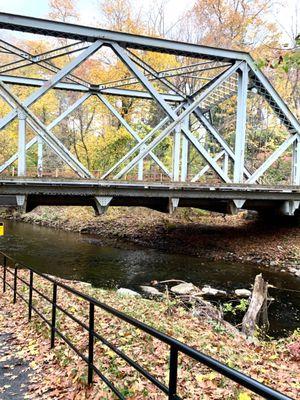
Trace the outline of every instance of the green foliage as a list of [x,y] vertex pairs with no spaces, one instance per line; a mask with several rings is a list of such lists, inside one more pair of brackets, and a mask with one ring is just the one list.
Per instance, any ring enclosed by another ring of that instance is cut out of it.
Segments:
[[106,127],[104,134],[98,137],[95,144],[93,158],[93,169],[103,172],[113,165],[124,155],[129,151],[132,139],[129,133],[123,128],[118,129],[111,127]]
[[232,302],[230,302],[224,303],[222,308],[224,313],[236,315],[237,312],[244,312],[246,311],[249,304],[249,301],[246,299],[241,299],[236,305]]

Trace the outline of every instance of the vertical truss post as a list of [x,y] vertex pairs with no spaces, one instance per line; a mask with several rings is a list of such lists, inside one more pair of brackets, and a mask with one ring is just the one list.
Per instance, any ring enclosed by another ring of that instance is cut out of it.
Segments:
[[248,66],[245,62],[240,65],[238,72],[238,82],[237,105],[237,119],[236,123],[235,146],[235,151],[234,174],[234,183],[242,183],[243,181],[244,168],[245,148],[246,137],[247,103],[248,77]]
[[37,158],[38,156],[37,163],[37,171],[38,177],[42,177],[43,173],[43,141],[41,137],[39,136],[38,135],[37,142],[37,147],[38,145],[37,152]]
[[229,156],[227,152],[225,150],[224,152],[223,167],[224,174],[225,172],[227,176],[228,175],[229,165]]
[[176,182],[179,181],[180,173],[180,157],[181,137],[181,124],[180,124],[175,127],[175,128],[173,136],[173,155],[172,153],[173,163],[172,180]]
[[143,180],[143,176],[144,162],[143,157],[138,163],[138,180],[142,181]]
[[296,140],[293,142],[293,146],[292,169],[292,184],[295,185],[300,185],[300,139],[299,135],[298,135]]
[[18,176],[26,176],[26,116],[24,112],[20,109],[19,108],[18,113],[19,128],[18,137]]
[[[187,180],[188,170],[188,158],[189,142],[185,135],[182,135],[182,145],[181,164],[181,181],[184,182]],[[189,116],[187,116],[183,121],[183,124],[187,127],[185,128],[190,129],[189,124]]]

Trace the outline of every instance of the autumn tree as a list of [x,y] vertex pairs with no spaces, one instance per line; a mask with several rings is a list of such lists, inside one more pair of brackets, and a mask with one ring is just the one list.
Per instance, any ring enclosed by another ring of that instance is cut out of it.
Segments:
[[77,8],[77,0],[50,0],[49,3],[50,12],[49,13],[49,17],[52,19],[64,22],[73,22],[78,20],[78,16],[79,16]]
[[181,33],[186,35],[187,39],[192,40],[200,44],[248,51],[257,49],[264,45],[272,46],[278,43],[279,34],[274,23],[269,22],[268,18],[272,5],[272,0],[197,0],[192,8],[187,12]]

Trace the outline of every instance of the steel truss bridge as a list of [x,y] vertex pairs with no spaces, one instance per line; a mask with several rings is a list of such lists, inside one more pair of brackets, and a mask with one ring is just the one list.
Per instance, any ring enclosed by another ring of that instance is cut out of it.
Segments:
[[[109,205],[122,206],[146,206],[160,211],[171,212],[178,207],[195,207],[227,213],[234,213],[241,209],[250,209],[293,216],[299,212],[300,196],[300,127],[299,122],[248,53],[136,35],[4,13],[0,13],[0,29],[6,30],[40,35],[65,40],[65,44],[44,53],[32,54],[8,42],[0,37],[0,97],[11,109],[6,115],[1,115],[0,128],[4,134],[7,126],[16,120],[18,133],[18,151],[0,166],[0,206],[19,206],[29,210],[39,205],[91,205],[101,214]],[[92,97],[98,100],[129,133],[135,142],[126,154],[99,176],[88,170],[70,151],[54,133],[54,129]],[[254,94],[263,99],[286,134],[281,144],[255,168],[249,168],[246,159],[248,107],[247,99]],[[96,53],[100,50],[112,53],[116,63],[121,61],[129,73],[125,78],[108,82],[89,82],[76,73],[76,69],[88,60],[97,62]],[[160,111],[162,118],[148,133],[142,134],[128,122],[112,100],[125,98],[140,99],[138,118],[143,119],[143,108],[150,100]],[[47,125],[35,113],[32,106],[51,90],[74,94],[76,100]],[[236,99],[236,111],[234,121],[234,138],[231,144],[217,125],[212,115],[214,110],[231,99]],[[82,179],[72,179],[65,177],[47,178],[43,176],[45,147],[49,148]],[[288,149],[291,153],[290,181],[285,184],[264,184],[264,175],[270,168]],[[146,60],[148,53],[159,53],[166,57],[176,57],[177,66],[157,72]],[[26,155],[35,145],[37,149],[37,177],[26,176]],[[171,139],[172,147],[171,161],[167,164],[157,152],[157,148],[166,138]],[[163,177],[161,182],[151,181],[146,172],[147,159],[152,161]],[[202,159],[197,172],[190,175],[189,170],[191,149]],[[17,162],[18,177],[14,178],[3,175]],[[26,99],[13,89],[22,87],[31,88]],[[212,153],[206,142],[213,140],[218,150]],[[67,61],[63,67],[54,62],[62,58]],[[132,171],[136,171],[136,179],[126,180]],[[192,80],[196,83],[191,91],[186,84]],[[36,134],[28,141],[28,129]],[[213,173],[214,181],[205,180],[206,176]],[[33,74],[29,74],[29,67],[33,68]],[[37,73],[37,68],[44,72]]]

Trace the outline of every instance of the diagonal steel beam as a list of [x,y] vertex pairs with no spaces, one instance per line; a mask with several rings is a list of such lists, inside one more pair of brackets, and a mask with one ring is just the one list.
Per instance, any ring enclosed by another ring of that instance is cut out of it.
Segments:
[[[152,96],[169,116],[173,121],[177,121],[177,115],[169,105],[156,90],[142,73],[135,65],[126,52],[120,45],[113,43],[112,47],[115,52],[122,60],[136,77],[139,79],[142,84],[149,92]],[[226,182],[230,182],[229,178],[213,159],[202,145],[198,141],[195,137],[190,131],[186,125],[182,125],[181,129],[189,140],[190,140],[198,151],[204,158],[212,167],[219,176]],[[237,69],[241,63],[236,63],[222,74],[221,78],[211,85],[209,89],[207,89],[205,97],[215,88],[234,73]]]
[[[48,81],[41,87],[25,99],[24,103],[23,103],[25,107],[28,107],[34,103],[42,96],[58,83],[61,80],[73,70],[77,67],[89,57],[97,51],[103,44],[103,42],[98,40],[86,49],[79,55],[62,69],[59,71]],[[0,120],[0,129],[4,128],[15,118],[17,114],[17,110],[14,110],[5,117]]]
[[246,182],[247,183],[255,183],[264,173],[288,148],[288,147],[294,143],[298,136],[297,134],[293,135],[292,135],[288,138],[272,153],[256,171],[250,176]]
[[[90,93],[86,93],[65,111],[47,126],[47,130],[51,131],[57,125],[70,114],[78,108],[85,101],[90,97]],[[18,159],[18,153],[16,153],[10,157],[7,161],[0,166],[0,174]],[[26,144],[26,151],[28,150],[39,141],[37,136],[33,138]],[[4,99],[13,107],[14,106],[12,102],[8,99]]]
[[[151,68],[154,71],[152,67],[149,67],[149,72],[145,73],[145,76],[149,77],[149,81],[152,81],[181,76],[182,77],[186,77],[187,72],[180,71],[186,67],[184,66],[182,67],[178,67],[178,72],[174,71],[175,72],[167,72],[170,70],[163,70],[154,75],[150,71]],[[100,84],[102,88],[120,88],[125,86],[134,85],[138,84],[140,82],[134,77],[130,77],[111,81],[107,81]],[[215,61],[213,62],[211,61],[212,66],[210,67],[199,68],[194,71],[195,73],[200,72],[207,72],[208,70],[225,68],[230,67],[233,63],[229,63],[221,65],[214,65],[219,63]],[[175,86],[168,80],[166,81],[169,82],[169,86],[173,85],[174,89],[170,89],[173,91],[178,92],[181,90]],[[131,57],[130,57],[134,62],[145,70],[147,68],[142,67],[143,63],[142,61],[138,63]],[[197,77],[199,79],[207,81],[211,81],[211,78]],[[128,54],[131,52],[127,50]]]
[[[60,53],[61,50],[66,49],[70,47],[77,46],[80,42],[66,46],[43,53],[37,55],[33,55],[27,51],[22,50],[18,47],[7,42],[0,38],[0,47],[8,49],[10,53],[16,55],[22,59],[0,66],[0,73],[3,74],[3,72],[9,72],[35,64],[39,65],[43,68],[55,73],[60,69],[53,64],[47,61],[65,55]],[[65,78],[69,80],[87,86],[90,84],[79,77],[71,74]],[[64,53],[69,54],[83,50],[89,46],[85,45],[84,47],[80,48],[75,48],[74,50],[70,50]]]
[[146,71],[150,74],[157,79],[167,87],[176,93],[183,96],[184,98],[186,97],[184,93],[184,92],[179,89],[167,79],[164,77],[160,76],[159,72],[157,71],[151,66],[143,60],[141,59],[132,52],[128,50],[129,57],[138,65],[140,66]]
[[87,178],[92,178],[92,174],[82,165],[56,137],[52,132],[48,130],[42,122],[23,104],[19,100],[15,95],[10,92],[6,85],[0,82],[0,87],[2,90],[1,96],[8,97],[9,100],[13,102],[16,107],[17,111],[22,110],[28,118],[28,122],[30,125],[43,140],[51,147],[54,152],[76,172],[82,177]]
[[[210,168],[210,166],[208,165],[206,165],[191,179],[191,182],[195,182],[207,172]],[[223,150],[217,154],[214,158],[215,161],[218,161],[225,153],[225,151]]]
[[[97,94],[97,96],[101,101],[110,111],[119,121],[125,128],[134,138],[137,142],[141,142],[142,140],[139,135],[135,132],[127,122],[120,114],[111,104],[103,95],[99,94]],[[163,170],[165,174],[171,178],[171,174],[167,168],[165,166],[153,152],[148,153],[150,156],[159,167]]]
[[[117,168],[124,162],[130,158],[135,152],[137,149],[141,149],[152,136],[168,122],[169,122],[169,117],[166,117],[155,127],[142,139],[142,141],[135,146],[125,155],[112,167],[104,174],[101,177],[101,179],[105,179],[107,177]],[[175,110],[175,112],[178,112],[182,107],[180,104]]]
[[257,79],[265,90],[268,95],[267,101],[271,98],[277,106],[281,113],[284,118],[291,123],[289,127],[286,122],[281,118],[283,123],[287,126],[290,131],[292,126],[293,130],[294,128],[294,132],[300,133],[300,124],[296,117],[290,110],[264,74],[261,72],[255,64],[254,60],[250,59],[246,61],[250,69],[250,79],[253,75]]
[[[119,178],[133,168],[138,161],[150,151],[156,147],[165,137],[169,135],[171,131],[189,115],[194,111],[199,104],[205,97],[209,95],[214,88],[220,84],[238,68],[239,63],[237,63],[228,70],[224,72],[222,76],[210,86],[190,105],[178,116],[174,120],[171,124],[152,141],[145,149],[141,150],[139,154],[124,167],[115,177],[117,179]],[[230,180],[227,175],[223,173],[221,169],[212,158],[204,148],[200,145],[198,140],[191,134],[187,134],[185,130],[183,130],[187,137],[192,143],[198,151],[202,154],[204,153],[206,159],[212,160],[213,161],[208,163],[213,167],[213,169],[218,171],[218,174],[229,184]],[[142,142],[135,146],[131,151],[132,153],[139,149],[146,141],[146,137]],[[220,169],[222,173],[219,173]]]
[[[140,66],[150,74],[154,77],[162,82],[166,86],[170,89],[174,91],[175,93],[183,95],[188,105],[192,102],[192,95],[189,99],[182,91],[178,91],[178,88],[170,82],[156,70],[129,50],[127,50],[129,56],[136,64]],[[226,142],[216,129],[207,119],[204,115],[199,107],[194,111],[194,115],[196,115],[208,132],[210,132],[226,151],[226,154],[230,154],[233,160],[235,159],[235,155]],[[210,167],[206,165],[196,176],[196,180],[204,174]],[[247,178],[251,175],[244,167],[244,172]],[[219,157],[215,158],[215,162],[225,153],[224,151],[220,153]],[[184,156],[186,159],[186,149],[184,144],[183,147]],[[179,157],[178,150],[175,153],[176,157],[174,159]],[[176,174],[176,179],[177,181],[180,175]],[[177,137],[177,133],[176,131],[177,142],[181,140]],[[178,159],[176,163],[178,168]],[[183,176],[186,175],[184,170]],[[225,65],[219,67],[227,67]],[[186,140],[186,138],[183,139]],[[226,171],[226,169],[223,170]]]
[[[222,147],[228,154],[233,161],[235,160],[235,155],[233,151],[226,141],[218,131],[214,125],[207,119],[201,110],[199,106],[198,108],[195,109],[193,113],[201,123],[206,130],[215,138]],[[246,169],[248,168],[244,168],[244,173],[247,178],[251,176],[251,173]]]

